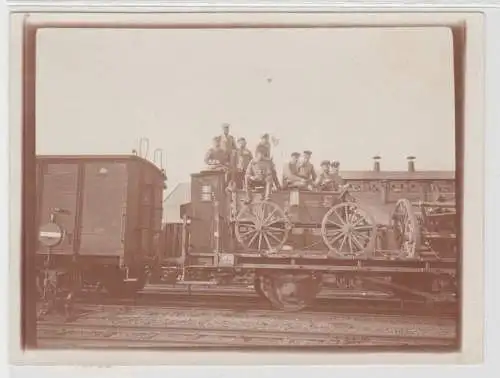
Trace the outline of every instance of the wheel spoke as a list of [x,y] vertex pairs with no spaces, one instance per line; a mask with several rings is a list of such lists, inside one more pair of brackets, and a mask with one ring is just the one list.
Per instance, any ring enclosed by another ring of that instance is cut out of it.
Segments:
[[262,235],[262,231],[259,232],[258,248],[259,252],[261,249]]
[[248,230],[248,231],[244,233],[240,233],[240,236],[244,238],[250,236],[248,235],[253,235],[253,234],[258,232],[258,230],[254,228],[250,230]]
[[253,228],[251,230],[238,234],[241,236],[239,237],[244,237],[253,232],[256,232],[256,230],[257,229]]
[[256,204],[255,212],[256,220],[256,224],[261,226],[263,218],[262,215],[263,206],[260,204]]
[[270,242],[268,237],[266,233],[262,234],[264,235],[264,238],[268,246],[268,250],[272,250],[273,248],[271,242]]
[[342,227],[344,226],[341,224],[336,223],[333,221],[329,219],[327,219],[327,223],[329,223],[341,228]]
[[347,236],[345,233],[339,248],[338,251],[341,252],[342,252],[342,249],[346,240]]
[[351,252],[354,252],[353,244],[352,243],[351,236],[349,235],[347,236],[349,247]]
[[277,237],[271,233],[267,233],[267,235],[271,237],[279,243],[281,244],[282,241]]
[[352,234],[352,238],[354,243],[357,245],[361,252],[362,251],[363,251],[365,247],[360,243],[356,235],[354,234]]
[[330,236],[336,235],[344,232],[342,229],[338,228],[336,229],[326,229],[325,231],[325,235]]
[[247,246],[249,247],[247,248],[251,248],[252,243],[253,243],[259,234],[257,231],[251,239]]
[[[267,223],[271,220],[272,220],[272,216],[275,214],[278,209],[276,208],[274,208],[272,212],[269,213],[269,214],[263,222],[264,227],[265,226],[269,224]],[[276,222],[270,222],[272,223],[268,223],[270,224],[274,223]]]
[[367,235],[363,233],[358,232],[356,233],[357,237],[359,237],[365,240],[370,240],[370,238],[371,240],[370,235]]
[[269,226],[265,227],[265,230],[275,231],[276,232],[280,232],[282,233],[286,231],[285,229]]
[[358,226],[361,222],[365,221],[366,223],[366,219],[362,214],[358,214],[359,216],[358,220],[354,223],[351,225],[354,227]]
[[349,207],[350,213],[349,220],[349,224],[353,225],[354,224],[361,218],[361,219],[363,218],[362,214],[359,214],[358,209],[355,207],[357,206],[350,205]]
[[333,247],[333,243],[334,243],[340,239],[344,234],[343,232],[339,232],[333,239],[329,240],[331,246]]
[[373,226],[369,225],[362,225],[364,226],[359,226],[354,228],[354,230],[359,232],[360,231],[371,231],[373,228]]
[[337,216],[340,221],[342,226],[346,224],[344,220],[343,220],[341,215],[337,212],[337,209],[333,209],[335,210],[333,211]]

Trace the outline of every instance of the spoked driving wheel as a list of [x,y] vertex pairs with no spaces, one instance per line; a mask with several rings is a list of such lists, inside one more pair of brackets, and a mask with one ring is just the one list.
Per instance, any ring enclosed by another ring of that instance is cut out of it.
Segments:
[[400,199],[396,204],[394,211],[391,218],[391,223],[395,238],[400,252],[398,257],[403,257],[410,258],[415,257],[415,255],[420,248],[420,226],[412,205],[410,201],[406,199]]
[[330,257],[348,257],[352,258],[359,257],[365,257],[374,247],[376,236],[376,226],[372,217],[354,202],[344,202],[334,206],[327,212],[323,218],[321,231],[323,239],[330,251]]
[[256,250],[262,254],[266,254],[276,252],[280,250],[286,242],[291,226],[289,220],[280,207],[274,203],[269,201],[253,203],[243,207],[236,218],[235,233],[238,240],[245,249],[250,250]]
[[312,304],[320,289],[320,284],[319,280],[307,274],[293,274],[284,273],[280,274],[275,274],[264,278],[262,287],[265,295],[272,304],[274,308],[285,311],[291,312],[300,311]]

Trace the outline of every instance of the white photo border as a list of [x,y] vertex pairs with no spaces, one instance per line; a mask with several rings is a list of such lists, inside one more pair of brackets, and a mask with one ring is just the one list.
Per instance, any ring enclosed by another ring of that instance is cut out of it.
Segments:
[[[465,110],[464,141],[467,158],[464,163],[464,191],[463,280],[463,348],[460,353],[438,354],[389,353],[351,354],[297,353],[167,352],[171,356],[165,357],[165,352],[139,351],[130,352],[52,351],[29,350],[22,353],[19,342],[19,327],[10,327],[11,358],[13,363],[50,364],[86,364],[127,365],[134,361],[133,365],[142,364],[297,364],[364,364],[429,364],[433,363],[466,364],[481,362],[483,353],[483,280],[478,279],[483,273],[484,139],[484,80],[483,15],[479,13],[378,13],[373,18],[373,13],[290,13],[284,14],[274,13],[178,14],[73,14],[67,13],[49,14],[30,14],[29,19],[30,24],[62,23],[66,24],[77,23],[116,22],[124,24],[141,22],[145,24],[170,23],[224,23],[239,22],[261,24],[272,23],[295,24],[328,23],[349,26],[354,24],[399,25],[405,24],[434,25],[465,23],[467,29]],[[21,165],[22,85],[21,59],[23,26],[25,15],[19,13],[11,15],[10,74],[10,197],[10,303],[11,319],[19,319],[20,277],[20,251]]]

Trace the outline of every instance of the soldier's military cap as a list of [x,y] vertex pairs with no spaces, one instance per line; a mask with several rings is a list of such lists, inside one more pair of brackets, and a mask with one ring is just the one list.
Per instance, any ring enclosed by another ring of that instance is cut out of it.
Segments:
[[321,166],[330,166],[330,162],[327,160],[323,160],[320,165]]
[[300,157],[300,154],[297,152],[292,152],[291,155],[291,157]]
[[261,138],[268,138],[269,136],[269,134],[267,133],[263,133],[265,134],[262,134]]
[[313,153],[309,150],[305,150],[304,152],[303,150],[303,154],[311,156],[312,154]]
[[243,137],[239,137],[241,138],[238,138],[237,142],[238,140],[238,142],[245,141],[247,140]]
[[340,163],[337,161],[333,161],[332,160],[331,165],[336,168],[339,167]]

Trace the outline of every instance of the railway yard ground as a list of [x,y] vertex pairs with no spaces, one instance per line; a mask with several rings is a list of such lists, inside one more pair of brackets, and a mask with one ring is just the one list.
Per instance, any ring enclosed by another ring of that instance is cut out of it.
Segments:
[[320,295],[315,304],[305,311],[290,313],[273,310],[267,302],[256,295],[252,288],[244,286],[222,288],[192,287],[188,296],[186,286],[158,285],[149,285],[133,299],[116,299],[100,295],[79,297],[74,304],[74,316],[67,319],[59,312],[53,312],[40,318],[38,322],[38,347],[43,348],[108,348],[112,349],[129,348],[257,347],[276,346],[372,346],[400,347],[404,346],[433,347],[453,347],[456,343],[456,320],[452,313],[446,312],[428,311],[425,307],[413,305],[402,306],[380,296],[370,295],[370,300],[361,294],[358,301],[353,301],[352,292],[348,300],[337,293],[325,289]]

